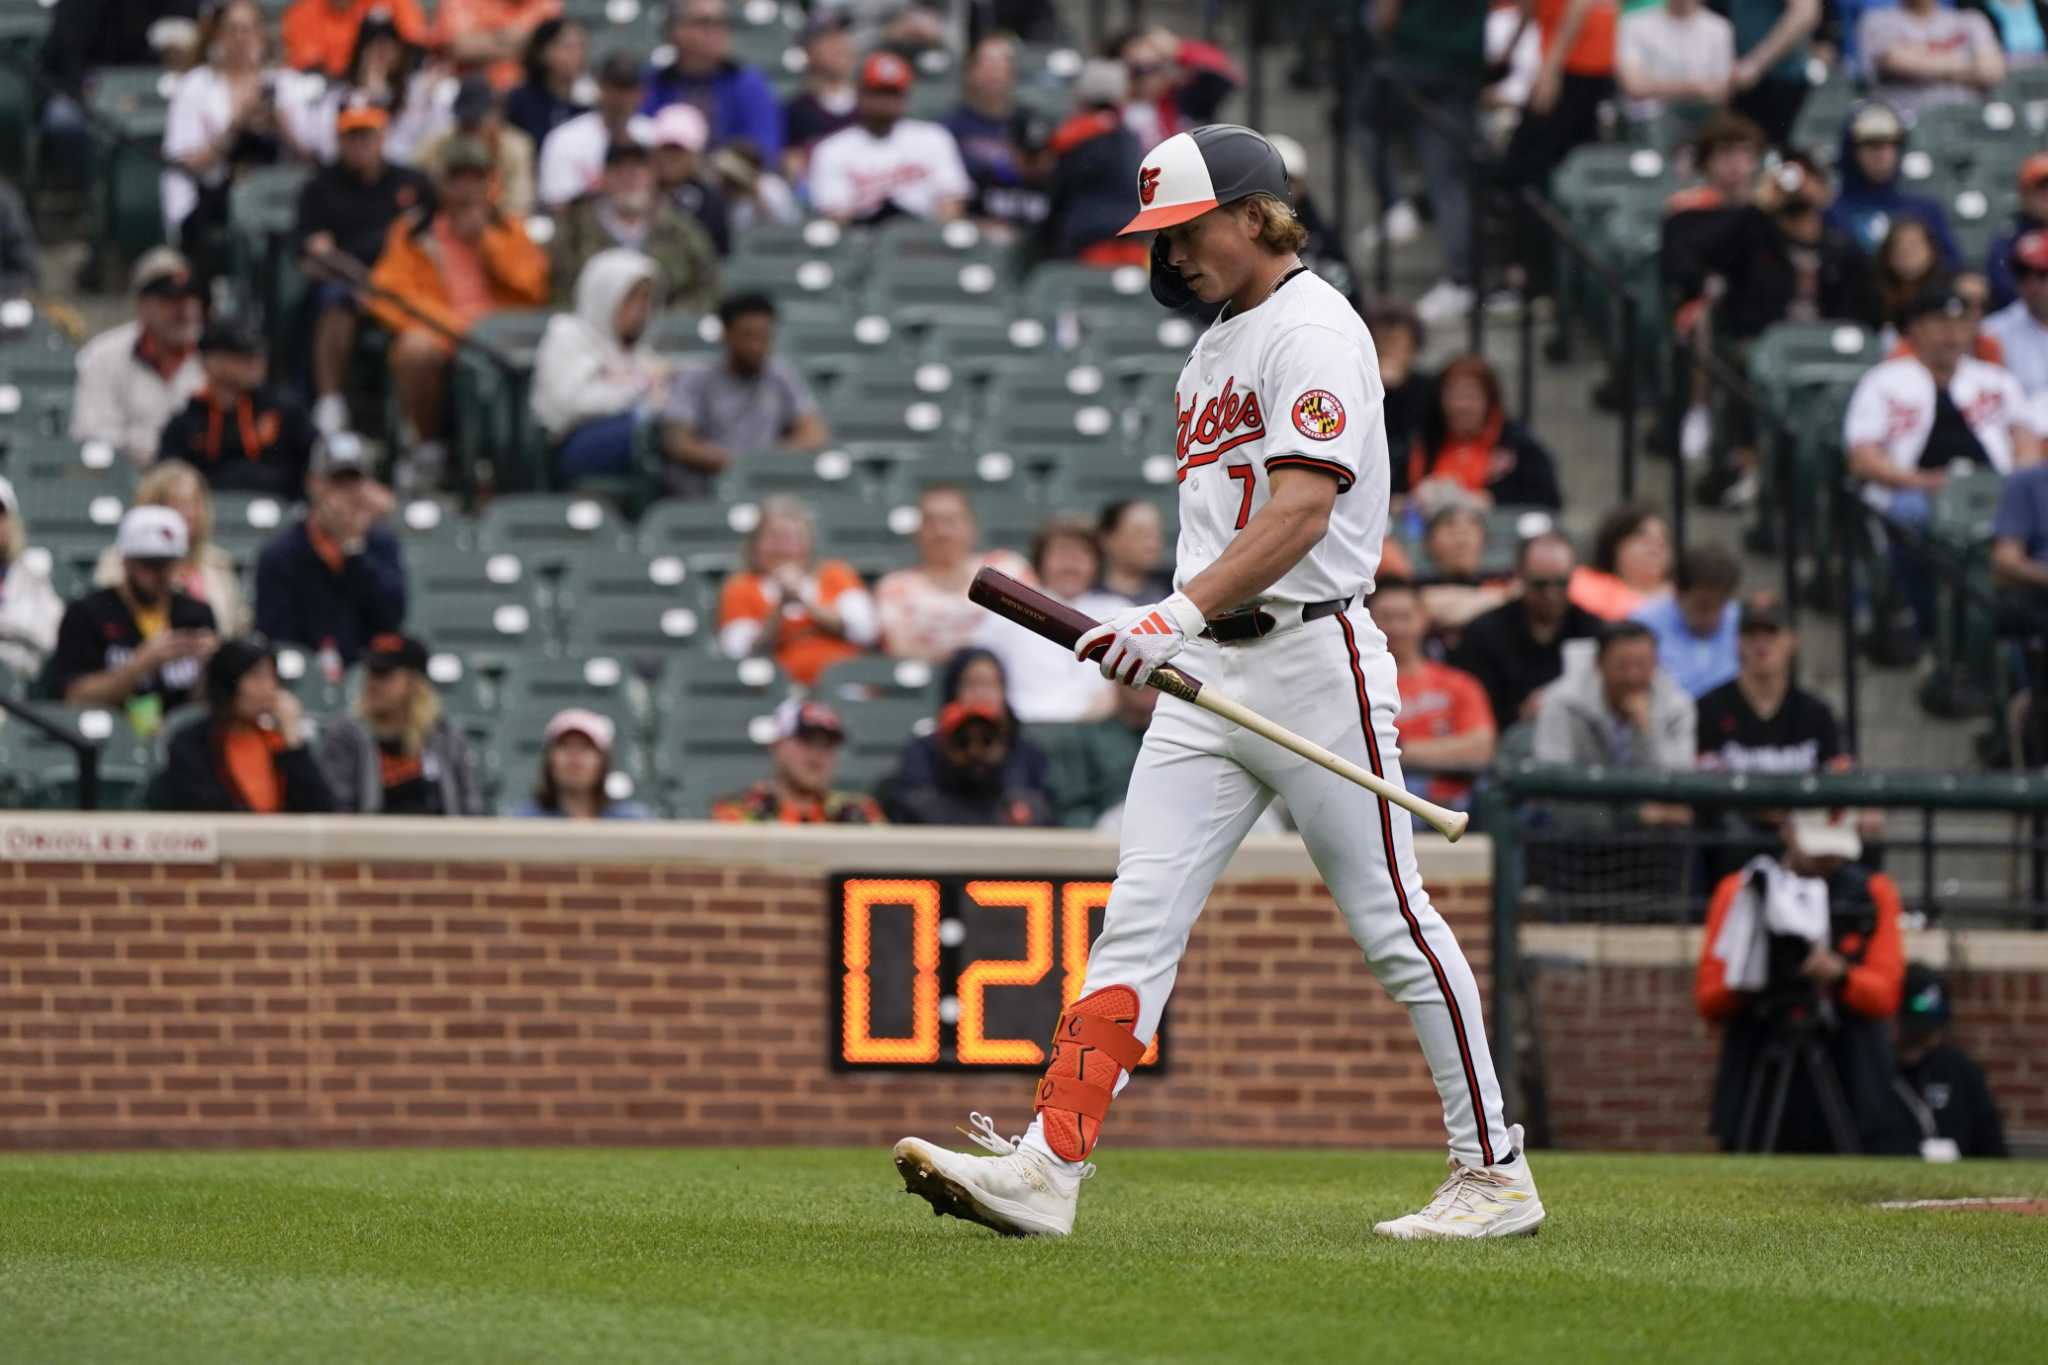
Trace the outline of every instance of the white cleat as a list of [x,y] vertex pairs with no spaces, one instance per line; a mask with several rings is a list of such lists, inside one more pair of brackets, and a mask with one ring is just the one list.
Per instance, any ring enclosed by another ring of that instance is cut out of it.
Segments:
[[1074,1168],[1045,1156],[1018,1141],[997,1136],[992,1120],[981,1113],[972,1113],[973,1131],[960,1130],[994,1156],[958,1153],[909,1136],[897,1142],[892,1155],[908,1191],[929,1201],[936,1215],[949,1215],[979,1223],[1007,1236],[1065,1236],[1072,1230],[1080,1183],[1095,1173],[1092,1163]]
[[1489,1167],[1469,1167],[1451,1159],[1449,1177],[1441,1184],[1427,1206],[1416,1213],[1374,1225],[1375,1234],[1401,1240],[1501,1237],[1536,1234],[1546,1215],[1535,1187],[1525,1152],[1521,1152],[1523,1131],[1519,1124],[1508,1131],[1517,1158],[1513,1162]]

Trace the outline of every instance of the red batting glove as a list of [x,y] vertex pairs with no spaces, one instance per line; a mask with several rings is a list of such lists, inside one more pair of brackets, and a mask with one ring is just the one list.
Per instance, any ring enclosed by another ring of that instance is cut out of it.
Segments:
[[1206,627],[1202,613],[1184,594],[1177,592],[1161,603],[1133,608],[1083,634],[1075,645],[1075,658],[1085,661],[1100,647],[1103,677],[1134,687],[1145,685],[1155,670],[1178,653],[1189,639]]

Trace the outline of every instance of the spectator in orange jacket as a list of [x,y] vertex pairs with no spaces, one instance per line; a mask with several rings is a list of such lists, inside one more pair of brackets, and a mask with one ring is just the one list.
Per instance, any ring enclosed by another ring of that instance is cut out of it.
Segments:
[[[1724,1026],[1723,1048],[1713,1096],[1710,1130],[1729,1150],[1747,1150],[1768,1135],[1760,1133],[1771,1096],[1765,1092],[1757,1116],[1746,1115],[1754,1071],[1771,1040],[1809,1028],[1835,1070],[1861,1151],[1887,1151],[1886,1125],[1892,1121],[1890,1020],[1899,1008],[1905,971],[1900,893],[1890,877],[1860,864],[1861,842],[1850,812],[1804,811],[1787,821],[1786,847],[1779,859],[1759,858],[1719,882],[1710,904],[1695,984],[1695,1001],[1703,1019]],[[1803,1071],[1795,1071],[1773,1151],[1837,1151],[1815,1092]],[[1779,930],[1765,899],[1781,895],[1796,899],[1815,879],[1824,885],[1825,938],[1808,942]]]
[[396,335],[390,356],[401,419],[401,440],[416,479],[432,483],[443,461],[444,387],[454,348],[448,334],[462,335],[481,319],[500,310],[543,307],[548,299],[548,260],[543,250],[532,242],[521,223],[491,208],[489,191],[493,160],[488,148],[470,138],[456,138],[444,149],[437,210],[415,209],[393,223],[370,279],[377,292],[370,302],[371,312]]
[[385,11],[405,43],[420,48],[433,46],[433,34],[416,0],[295,0],[280,20],[280,35],[286,63],[297,70],[322,73],[337,80],[348,73],[362,20],[373,11]]

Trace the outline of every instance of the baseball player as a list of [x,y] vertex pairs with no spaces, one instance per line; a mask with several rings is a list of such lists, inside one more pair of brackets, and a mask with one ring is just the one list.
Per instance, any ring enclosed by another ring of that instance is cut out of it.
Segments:
[[[1183,366],[1176,390],[1180,522],[1174,593],[1163,601],[1133,608],[1080,637],[1075,653],[1131,687],[1174,658],[1248,706],[1399,785],[1396,664],[1361,602],[1372,590],[1388,516],[1389,463],[1376,352],[1366,328],[1342,296],[1298,262],[1303,232],[1290,210],[1282,157],[1265,137],[1226,124],[1174,135],[1143,158],[1137,186],[1140,211],[1123,232],[1152,231],[1152,291],[1165,306],[1225,305]],[[1028,1131],[1006,1140],[978,1113],[970,1137],[990,1155],[963,1155],[908,1137],[893,1148],[898,1171],[936,1209],[1013,1234],[1066,1235],[1105,1115],[1157,1029],[1190,933],[1215,880],[1276,793],[1282,797],[1375,976],[1409,1009],[1441,1099],[1450,1140],[1450,1174],[1423,1210],[1375,1226],[1391,1238],[1498,1236],[1534,1232],[1544,1216],[1516,1128],[1506,1124],[1471,969],[1421,884],[1406,814],[1334,774],[1196,707],[1162,695],[1129,784],[1117,875],[1079,997],[1061,1014]]]

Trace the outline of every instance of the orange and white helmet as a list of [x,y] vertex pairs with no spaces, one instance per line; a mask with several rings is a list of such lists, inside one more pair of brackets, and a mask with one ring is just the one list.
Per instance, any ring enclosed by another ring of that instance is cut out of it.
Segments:
[[1289,182],[1281,151],[1263,135],[1241,125],[1217,124],[1173,135],[1144,156],[1138,178],[1139,212],[1118,235],[1157,230],[1188,221],[1213,208],[1259,193],[1268,193],[1284,203],[1290,202]]

